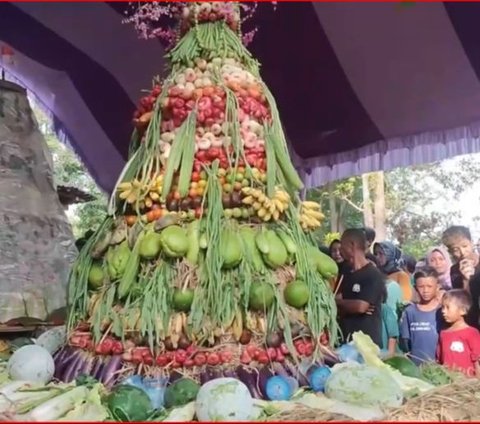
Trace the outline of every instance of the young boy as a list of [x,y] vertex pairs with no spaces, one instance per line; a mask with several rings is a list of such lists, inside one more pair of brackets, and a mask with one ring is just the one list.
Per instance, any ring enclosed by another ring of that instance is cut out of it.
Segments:
[[442,302],[442,313],[445,320],[449,325],[449,328],[441,331],[437,351],[437,358],[440,363],[455,370],[461,371],[469,377],[476,376],[480,377],[480,333],[477,329],[470,326],[465,322],[465,317],[472,304],[471,296],[466,290],[460,289],[453,289],[444,294]]
[[480,322],[479,324],[480,312],[479,302],[480,298],[480,265],[479,256],[475,251],[474,244],[469,229],[463,226],[451,226],[443,233],[442,242],[447,248],[456,263],[451,268],[450,272],[452,289],[465,289],[470,293],[472,300],[472,305],[466,317],[466,323],[480,330]]
[[418,303],[410,304],[404,311],[400,323],[400,334],[402,351],[408,352],[414,362],[418,365],[425,361],[431,361],[435,360],[436,351],[438,339],[438,323],[439,307],[438,292],[439,288],[438,275],[434,269],[430,267],[425,267],[414,274],[414,279],[415,289],[419,299]]

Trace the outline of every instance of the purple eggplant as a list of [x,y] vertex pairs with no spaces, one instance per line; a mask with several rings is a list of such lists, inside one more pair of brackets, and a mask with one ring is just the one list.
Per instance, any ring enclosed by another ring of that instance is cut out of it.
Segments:
[[210,379],[215,379],[224,377],[224,375],[223,370],[219,367],[209,367],[209,374],[213,377]]
[[90,376],[90,374],[93,368],[94,362],[96,358],[96,357],[88,353],[87,352],[86,359],[83,365],[79,370],[77,375],[85,375]]
[[70,364],[66,367],[62,377],[61,380],[67,383],[73,381],[76,377],[81,367],[83,366],[86,359],[84,352],[79,352],[81,353],[77,356],[76,356],[74,360],[70,362]]
[[227,369],[223,372],[224,377],[238,379],[238,377],[234,369],[229,369],[231,368]]
[[247,387],[254,398],[261,399],[262,396],[258,389],[257,382],[258,377],[250,370],[242,366],[238,366],[236,370],[236,374],[238,375],[238,379],[244,383]]
[[169,384],[171,384],[180,379],[184,377],[182,374],[175,370],[171,372],[169,379]]
[[97,355],[97,356],[93,357],[95,358],[93,362],[92,367],[90,374],[94,379],[98,370],[102,363],[102,357]]
[[101,355],[98,359],[94,369],[92,372],[92,376],[98,381],[100,381],[103,371],[104,368],[108,359],[102,356]]
[[102,373],[101,382],[108,387],[113,386],[118,377],[117,372],[122,368],[123,364],[122,359],[122,355],[115,355],[111,357],[110,361],[106,364]]
[[209,375],[206,370],[205,370],[201,372],[199,377],[200,381],[201,386],[202,385],[206,384],[209,380]]
[[258,388],[264,399],[267,399],[266,390],[267,381],[271,378],[274,374],[271,369],[267,366],[265,366],[259,371],[258,378]]
[[288,360],[284,362],[285,366],[285,368],[290,375],[291,376],[298,380],[299,386],[302,387],[308,387],[309,383],[307,378],[304,374],[299,371],[295,365]]
[[75,349],[66,349],[63,355],[57,357],[57,361],[55,363],[55,378],[61,380],[64,374],[67,369],[71,364],[73,362],[79,357],[82,351]]
[[287,371],[283,366],[283,365],[278,362],[272,362],[272,369],[275,375],[281,376],[284,377],[291,377]]

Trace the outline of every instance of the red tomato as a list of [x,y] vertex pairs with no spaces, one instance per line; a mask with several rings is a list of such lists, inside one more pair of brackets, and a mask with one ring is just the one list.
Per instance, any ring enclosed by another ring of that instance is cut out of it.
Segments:
[[194,171],[192,174],[191,179],[192,182],[198,182],[200,179],[200,175],[198,171]]
[[204,365],[206,363],[207,359],[205,354],[203,353],[197,353],[194,358],[195,365],[200,366]]
[[208,356],[207,360],[207,364],[210,365],[214,366],[219,364],[220,360],[220,358],[218,354],[216,353],[210,353]]

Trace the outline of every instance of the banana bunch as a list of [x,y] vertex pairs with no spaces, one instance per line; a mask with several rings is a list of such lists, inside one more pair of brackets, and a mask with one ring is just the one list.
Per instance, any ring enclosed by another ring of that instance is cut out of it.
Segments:
[[325,217],[323,213],[321,212],[319,203],[311,201],[303,201],[300,206],[300,216],[299,220],[303,230],[306,231],[313,231],[321,226],[321,222]]
[[125,200],[128,204],[132,204],[138,201],[141,208],[145,207],[150,208],[152,207],[153,203],[159,201],[163,185],[163,175],[157,175],[152,177],[149,183],[143,183],[137,179],[130,182],[123,182],[118,185],[119,199]]
[[277,188],[274,195],[271,199],[265,195],[261,189],[249,187],[245,187],[241,190],[245,196],[242,200],[242,204],[250,206],[254,209],[257,216],[265,222],[267,222],[273,219],[273,221],[278,221],[282,213],[288,208],[290,197],[287,192]]
[[119,193],[119,198],[126,201],[129,204],[133,204],[138,200],[142,198],[142,193],[144,190],[143,184],[137,179],[132,180],[134,181],[127,182],[123,182],[119,184],[117,189]]

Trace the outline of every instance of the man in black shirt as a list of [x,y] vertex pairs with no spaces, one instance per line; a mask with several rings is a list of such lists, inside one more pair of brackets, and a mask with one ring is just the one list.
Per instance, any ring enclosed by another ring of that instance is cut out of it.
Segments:
[[476,253],[469,229],[463,226],[452,226],[443,233],[442,240],[443,244],[447,247],[450,254],[456,262],[450,269],[452,288],[459,289],[464,289],[470,292],[472,299],[472,305],[466,317],[467,324],[480,330],[480,325],[479,321],[480,315],[480,307],[479,303],[480,297],[480,266],[479,255]]
[[365,232],[361,229],[348,229],[342,235],[341,242],[342,256],[350,266],[348,271],[344,274],[336,301],[339,312],[339,323],[344,337],[344,341],[348,341],[352,333],[361,331],[370,336],[379,347],[382,341],[381,332],[382,325],[381,318],[381,307],[385,286],[384,277],[373,264],[368,261],[365,256],[366,246]]

